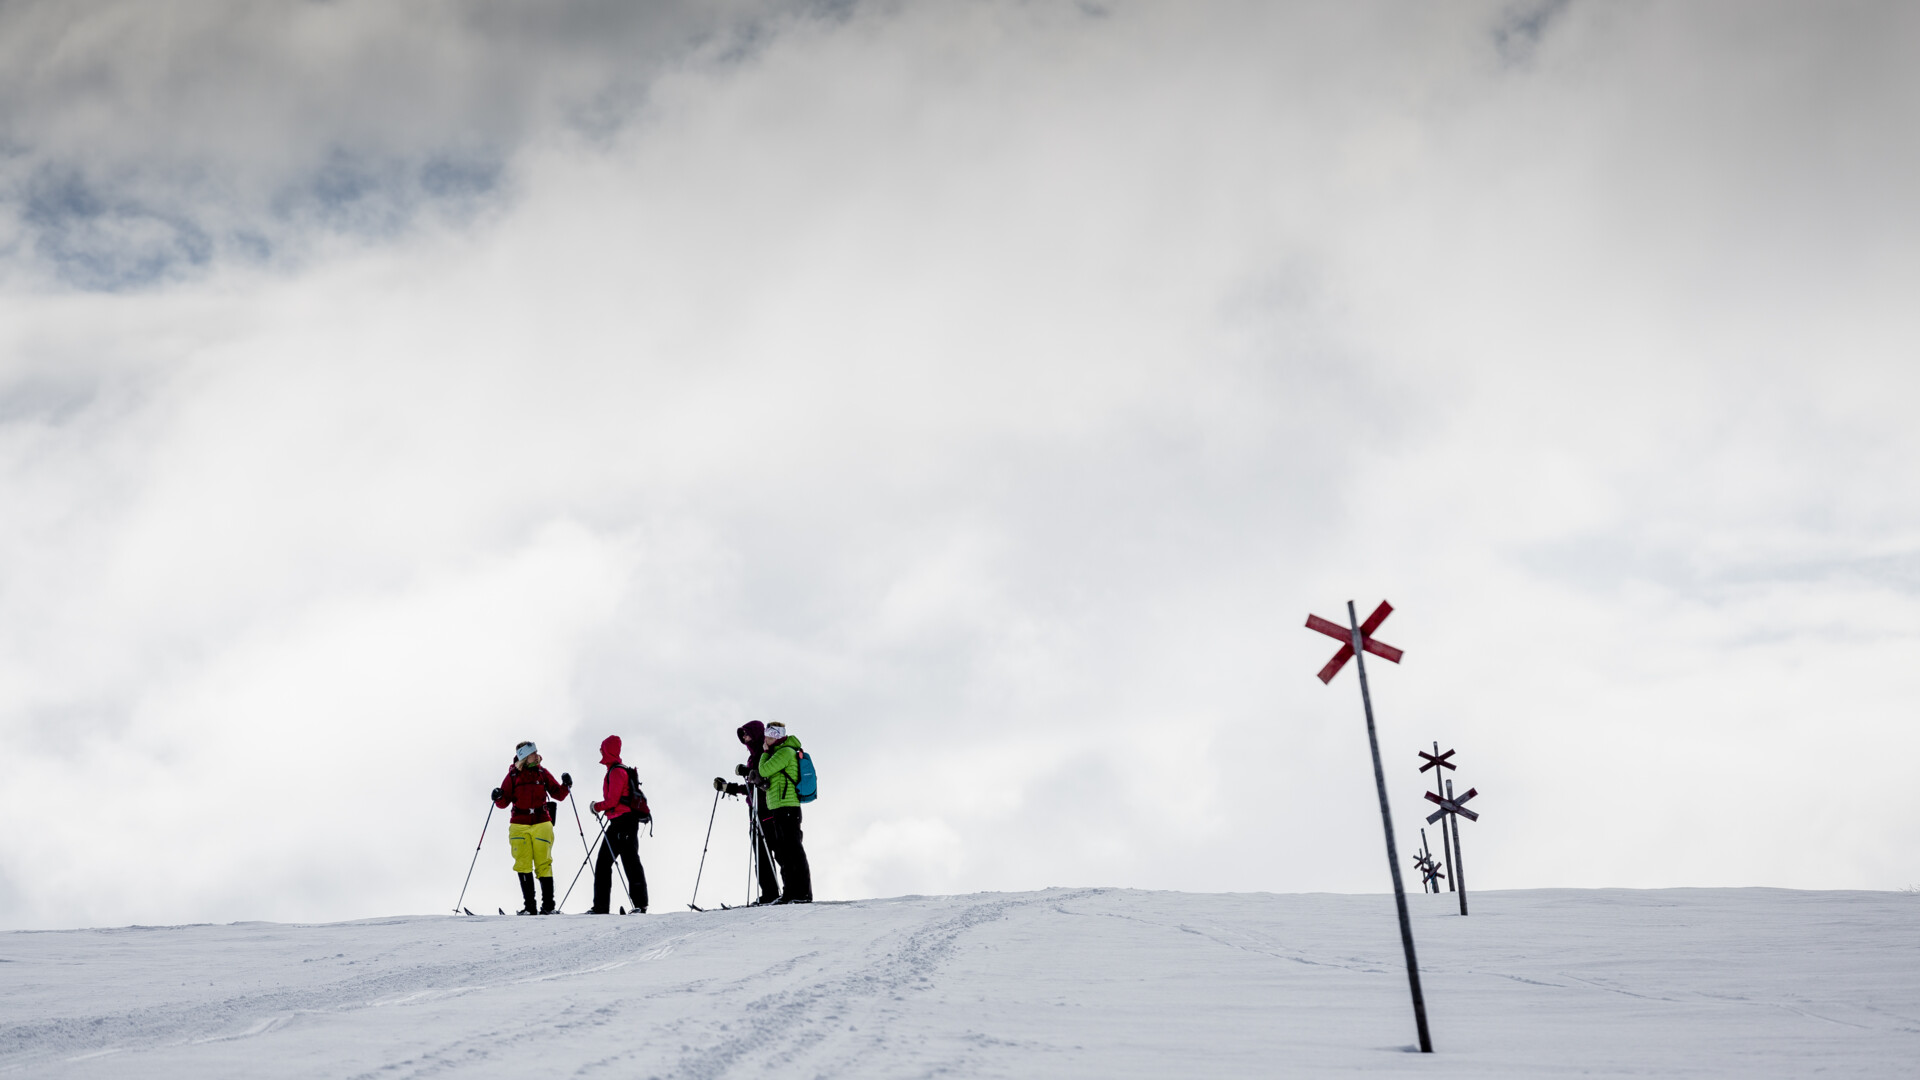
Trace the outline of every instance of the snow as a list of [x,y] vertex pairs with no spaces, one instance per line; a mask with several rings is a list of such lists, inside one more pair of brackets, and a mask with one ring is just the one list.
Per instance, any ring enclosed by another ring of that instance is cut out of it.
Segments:
[[1390,896],[1207,894],[1055,888],[1044,892],[885,899],[798,907],[600,917],[400,917],[330,925],[229,924],[0,934],[0,1071],[47,1077],[607,1076],[612,1077],[1156,1077],[1368,1074],[1447,1077],[1912,1075],[1920,1058],[1920,896],[1898,893],[1715,890],[1494,892],[1472,896],[1472,917],[1460,919],[1449,896],[1410,895],[1436,1055],[1413,1054],[1414,1029]]

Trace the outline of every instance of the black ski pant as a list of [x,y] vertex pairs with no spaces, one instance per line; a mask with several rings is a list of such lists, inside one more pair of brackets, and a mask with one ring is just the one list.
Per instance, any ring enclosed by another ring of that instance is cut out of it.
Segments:
[[619,855],[626,875],[632,908],[643,911],[648,905],[648,892],[643,868],[638,855],[639,816],[631,811],[612,820],[608,825],[596,860],[594,882],[594,910],[603,913],[610,911],[614,856]]
[[755,823],[750,823],[751,839],[755,852],[760,895],[759,902],[766,903],[777,899],[780,894],[780,885],[775,873],[770,840],[770,817],[762,812]]
[[802,842],[802,814],[800,806],[774,808],[770,811],[769,836],[774,856],[778,860],[782,880],[785,886],[782,896],[787,902],[812,901],[810,870]]

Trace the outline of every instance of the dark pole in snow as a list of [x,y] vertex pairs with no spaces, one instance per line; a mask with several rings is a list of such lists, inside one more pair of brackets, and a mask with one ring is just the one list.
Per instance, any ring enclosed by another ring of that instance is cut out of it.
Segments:
[[1416,850],[1415,858],[1411,861],[1416,870],[1421,871],[1423,876],[1423,893],[1429,891],[1425,886],[1427,884],[1424,877],[1424,858],[1425,854],[1424,835],[1422,847]]
[[[1455,891],[1454,879],[1456,875],[1452,843],[1449,837],[1447,829],[1443,826],[1441,830],[1447,870],[1448,870],[1448,891]],[[1446,791],[1441,774],[1442,769],[1436,768],[1436,780],[1435,795],[1445,795]],[[1436,756],[1439,754],[1437,740],[1433,744]]]
[[1364,661],[1365,644],[1354,604],[1349,600],[1351,643],[1361,688],[1385,839],[1421,1052],[1429,1054],[1432,1050],[1408,909],[1393,831],[1391,814],[1371,703]]
[[[1453,844],[1456,860],[1454,872],[1459,900],[1460,914],[1465,917],[1468,913],[1468,908],[1464,880],[1463,857],[1459,838],[1456,814],[1449,812],[1443,826],[1443,834],[1451,830],[1453,838]],[[1450,779],[1445,782],[1446,796],[1449,801],[1453,801],[1453,786]]]
[[1428,894],[1437,883],[1434,879],[1434,854],[1431,846],[1427,842],[1427,831],[1424,827],[1421,831],[1421,857],[1413,860],[1413,864],[1421,870],[1421,894]]

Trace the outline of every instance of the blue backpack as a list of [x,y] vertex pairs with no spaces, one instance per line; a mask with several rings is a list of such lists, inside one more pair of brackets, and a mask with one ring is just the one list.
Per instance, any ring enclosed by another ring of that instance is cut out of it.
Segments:
[[800,749],[795,749],[798,762],[798,780],[796,784],[796,792],[801,803],[813,802],[817,796],[817,778],[810,753]]

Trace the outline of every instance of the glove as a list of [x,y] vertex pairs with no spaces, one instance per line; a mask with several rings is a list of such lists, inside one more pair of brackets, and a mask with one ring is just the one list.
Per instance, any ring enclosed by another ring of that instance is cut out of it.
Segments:
[[561,781],[563,786],[571,788],[573,782],[569,772],[563,772],[561,776]]
[[735,765],[735,775],[744,777],[748,775],[748,767],[745,763]]
[[497,802],[504,797],[504,791],[500,788],[497,787],[491,791],[491,797],[493,801]]

